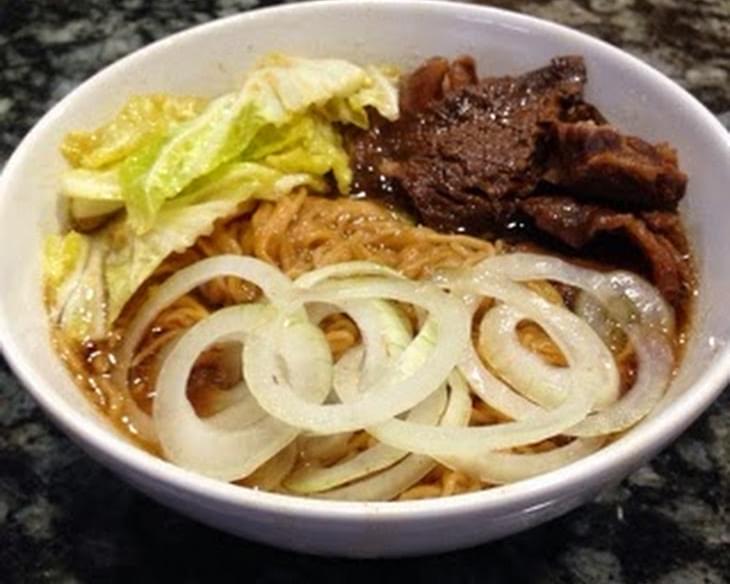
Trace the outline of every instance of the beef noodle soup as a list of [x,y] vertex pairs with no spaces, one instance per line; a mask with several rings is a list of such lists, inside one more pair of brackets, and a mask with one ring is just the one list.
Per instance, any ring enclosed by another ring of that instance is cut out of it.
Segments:
[[48,236],[44,255],[45,291],[55,346],[80,387],[124,435],[146,450],[192,471],[244,486],[304,496],[352,500],[401,500],[452,495],[525,479],[572,463],[616,439],[651,412],[666,390],[680,359],[696,286],[689,248],[677,208],[688,184],[672,147],[625,134],[582,97],[588,74],[580,56],[555,58],[544,68],[514,76],[481,78],[471,57],[433,58],[405,76],[392,66],[361,66],[335,59],[314,60],[271,54],[254,67],[240,88],[211,100],[187,96],[151,95],[133,97],[105,127],[70,133],[60,146],[70,166],[61,178],[61,195],[68,204],[69,230]]

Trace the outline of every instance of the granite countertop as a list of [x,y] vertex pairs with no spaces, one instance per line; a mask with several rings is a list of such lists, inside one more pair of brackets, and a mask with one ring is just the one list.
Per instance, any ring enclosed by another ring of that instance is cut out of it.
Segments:
[[[460,552],[416,560],[363,562],[307,557],[245,542],[202,526],[160,506],[128,487],[85,455],[52,426],[20,386],[0,356],[0,582],[205,581],[224,574],[256,582],[324,581],[389,582],[409,574],[408,580],[475,582],[493,579],[514,582],[717,583],[730,581],[730,391],[669,449],[594,502],[548,524],[495,543]],[[129,52],[170,33],[207,20],[268,4],[251,0],[105,1],[1,0],[0,15],[0,168],[29,127],[51,106],[92,73]],[[730,126],[730,0],[500,0],[490,3],[565,23],[603,38],[632,52],[678,81]]]

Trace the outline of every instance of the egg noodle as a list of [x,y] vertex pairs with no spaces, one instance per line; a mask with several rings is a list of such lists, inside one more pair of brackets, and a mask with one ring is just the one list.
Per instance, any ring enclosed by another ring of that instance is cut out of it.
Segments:
[[[460,235],[445,235],[414,224],[379,203],[367,200],[315,196],[302,188],[274,203],[249,201],[241,206],[235,216],[217,222],[211,234],[201,238],[188,250],[168,257],[129,302],[108,338],[100,342],[77,343],[56,330],[55,341],[70,370],[96,403],[129,437],[151,452],[162,455],[156,440],[141,436],[130,420],[125,402],[131,397],[142,411],[151,414],[160,362],[184,331],[221,308],[255,301],[261,293],[255,285],[235,277],[217,277],[183,296],[159,313],[135,350],[130,366],[130,394],[120,390],[113,380],[118,351],[128,325],[149,294],[169,276],[205,258],[227,254],[256,257],[277,267],[292,279],[321,267],[363,259],[393,268],[413,280],[428,278],[438,269],[467,267],[508,251],[504,244]],[[313,439],[300,437],[239,483],[249,486],[287,493],[287,477],[314,468],[326,468],[349,460],[379,443],[370,433],[363,430]],[[206,350],[197,360],[188,383],[188,396],[198,415],[205,417],[225,408],[230,401],[227,394],[240,378],[240,357],[220,345]],[[439,463],[420,480],[397,495],[400,500],[445,496],[482,489],[485,483]],[[361,332],[350,317],[337,313],[324,316],[320,324],[335,361],[360,342]],[[566,365],[564,356],[540,326],[526,320],[516,328],[521,345],[557,367]],[[628,342],[612,346],[621,376],[622,392],[631,386],[635,372],[635,355]],[[507,417],[473,395],[469,426],[484,426],[506,421]],[[535,279],[527,285],[551,303],[564,304],[563,297],[555,286],[545,280]],[[515,452],[546,452],[571,440],[559,436],[527,447],[517,448]],[[415,329],[418,325],[418,314],[410,305],[401,306]],[[492,302],[486,299],[477,311],[476,323]]]

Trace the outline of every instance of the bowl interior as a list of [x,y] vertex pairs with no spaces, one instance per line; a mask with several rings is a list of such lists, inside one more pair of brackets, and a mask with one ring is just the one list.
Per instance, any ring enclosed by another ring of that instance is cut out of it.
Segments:
[[[678,432],[714,398],[729,367],[724,345],[730,337],[730,315],[722,301],[730,295],[730,232],[724,224],[730,213],[730,199],[725,195],[730,181],[730,146],[723,130],[700,105],[656,72],[610,47],[567,29],[508,13],[454,4],[393,2],[389,3],[340,2],[297,6],[233,17],[171,37],[127,58],[100,73],[62,101],[31,131],[4,170],[0,194],[0,272],[4,286],[0,295],[0,334],[6,355],[39,401],[67,426],[89,425],[102,430],[111,438],[111,431],[82,397],[52,349],[42,306],[39,261],[43,235],[59,230],[57,189],[59,172],[65,167],[57,147],[63,135],[71,129],[92,128],[108,119],[132,94],[163,92],[214,95],[230,89],[259,55],[275,50],[306,56],[336,56],[360,62],[395,62],[407,68],[432,55],[456,56],[465,52],[476,57],[481,75],[515,73],[546,64],[550,57],[565,54],[583,54],[589,70],[588,97],[618,126],[650,140],[667,140],[678,149],[682,168],[690,175],[689,191],[682,210],[693,241],[701,285],[694,331],[684,362],[662,412],[664,433],[673,421]],[[647,452],[647,443],[633,442],[634,450]],[[629,434],[640,435],[647,421]],[[133,454],[139,461],[148,456],[141,452]],[[621,448],[622,440],[610,448]]]

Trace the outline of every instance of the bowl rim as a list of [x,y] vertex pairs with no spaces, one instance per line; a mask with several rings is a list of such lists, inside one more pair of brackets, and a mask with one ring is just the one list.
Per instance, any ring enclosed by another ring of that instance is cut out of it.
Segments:
[[[501,514],[543,506],[570,493],[582,490],[591,479],[617,468],[628,471],[664,446],[698,417],[722,391],[730,375],[730,345],[721,346],[709,367],[695,383],[665,408],[620,439],[583,459],[556,470],[508,485],[443,498],[398,502],[331,501],[259,491],[211,479],[176,466],[138,448],[110,429],[89,423],[85,416],[68,405],[39,375],[37,365],[20,349],[11,333],[10,315],[5,313],[0,303],[0,347],[10,367],[43,410],[73,439],[96,457],[123,465],[138,477],[157,482],[205,500],[278,515],[291,514],[304,518],[322,518],[346,521],[376,518],[383,523],[417,518],[425,520],[444,515],[491,511]],[[459,2],[406,0],[319,0],[259,9],[227,16],[180,31],[141,48],[105,67],[78,86],[47,112],[24,137],[7,162],[0,177],[0,209],[10,204],[9,197],[3,195],[11,178],[20,168],[25,154],[52,121],[63,114],[67,104],[77,93],[87,91],[113,73],[155,56],[180,40],[209,35],[219,28],[288,14],[306,16],[321,9],[347,11],[370,10],[391,11],[408,10],[448,17],[489,20],[505,25],[527,28],[541,35],[557,35],[592,45],[604,58],[625,63],[687,107],[690,114],[701,120],[707,131],[725,141],[730,160],[730,135],[715,117],[694,97],[668,78],[639,59],[601,40],[563,25],[502,9]]]

